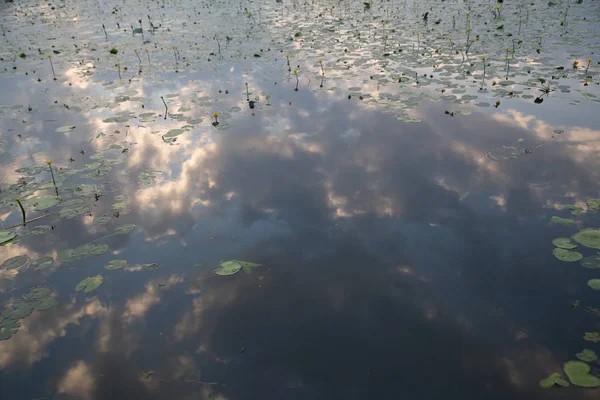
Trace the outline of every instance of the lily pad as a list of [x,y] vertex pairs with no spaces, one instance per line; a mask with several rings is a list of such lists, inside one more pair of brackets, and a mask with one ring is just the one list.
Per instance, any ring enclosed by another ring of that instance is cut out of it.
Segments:
[[4,262],[0,267],[0,269],[12,270],[17,269],[21,267],[26,264],[29,260],[29,259],[27,255],[19,255],[6,260]]
[[598,332],[585,332],[584,335],[583,339],[586,341],[592,342],[595,343],[600,342],[600,333]]
[[8,242],[16,237],[16,233],[12,231],[0,231],[0,245],[4,244],[4,243]]
[[567,219],[555,216],[552,216],[551,218],[551,222],[563,225],[570,225],[574,223],[575,223],[575,221],[571,219]]
[[19,321],[14,319],[8,318],[4,318],[0,323],[0,341],[7,340],[9,339],[17,332],[20,325]]
[[575,241],[587,247],[598,249],[600,249],[600,229],[588,228],[590,229],[584,229],[572,236]]
[[238,260],[233,260],[235,261],[242,265],[242,270],[247,274],[251,274],[253,268],[261,267],[262,265],[263,264],[259,264],[242,261]]
[[593,362],[598,360],[598,357],[596,353],[592,350],[588,349],[585,349],[581,352],[576,354],[576,357],[582,361],[587,362]]
[[142,267],[146,269],[151,271],[155,271],[161,268],[162,266],[162,265],[155,263],[151,263],[147,264],[143,264]]
[[33,309],[39,311],[45,311],[54,308],[57,304],[57,300],[53,297],[46,297],[44,298],[43,298],[33,302],[32,305]]
[[135,229],[136,225],[134,224],[124,224],[126,225],[122,225],[116,228],[114,233],[117,234],[124,234],[129,233]]
[[76,289],[77,292],[82,291],[86,293],[88,293],[94,290],[100,286],[103,282],[103,278],[100,274],[95,276],[86,278],[78,283],[75,289]]
[[58,128],[57,127],[55,131],[60,133],[64,133],[73,131],[76,127],[77,126],[71,125],[64,125],[66,126],[62,126]]
[[70,262],[72,261],[90,257],[94,255],[100,255],[105,253],[110,248],[105,244],[99,244],[97,245],[89,243],[73,249],[65,249],[58,253],[58,257],[59,261],[64,262]]
[[583,256],[580,252],[571,251],[561,248],[555,248],[553,251],[553,255],[557,258],[562,261],[569,262],[573,262],[581,260]]
[[24,296],[32,300],[36,299],[40,299],[46,297],[50,295],[52,291],[48,287],[44,286],[40,286],[32,288],[31,288],[29,292]]
[[569,385],[570,384],[557,373],[553,373],[548,377],[544,379],[539,382],[540,387],[546,389],[553,387],[555,385],[557,385],[561,387],[568,387]]
[[600,379],[597,377],[590,374],[591,367],[587,364],[581,361],[569,361],[564,364],[564,371],[571,383],[576,386],[590,388],[600,387]]
[[214,273],[218,275],[225,276],[233,275],[237,273],[242,269],[242,265],[238,262],[234,260],[230,261],[224,261],[220,263],[220,267],[215,270]]
[[552,241],[553,245],[559,248],[566,249],[573,249],[577,247],[577,245],[572,242],[570,238],[562,237],[558,237],[560,238],[557,238]]
[[54,260],[52,257],[47,256],[31,262],[29,267],[36,271],[41,270],[50,266],[53,264]]
[[590,279],[588,282],[588,286],[593,289],[596,290],[600,290],[600,279]]
[[593,269],[600,269],[600,255],[592,255],[594,256],[590,256],[583,258],[580,262],[580,263],[583,267]]
[[127,265],[127,261],[125,260],[111,260],[104,268],[108,270],[117,270],[123,268]]
[[184,133],[186,131],[182,129],[171,129],[162,137],[166,138],[170,138],[178,136]]
[[590,210],[600,210],[600,199],[588,199],[587,201],[587,205]]
[[32,312],[32,308],[29,302],[22,300],[15,300],[10,303],[6,305],[2,312],[3,317],[18,320],[27,317]]
[[39,225],[27,232],[28,235],[41,235],[49,232],[52,230],[52,226],[48,225]]
[[61,201],[61,198],[56,196],[46,196],[48,197],[43,197],[37,200],[35,208],[36,211],[40,211],[48,209],[57,204]]

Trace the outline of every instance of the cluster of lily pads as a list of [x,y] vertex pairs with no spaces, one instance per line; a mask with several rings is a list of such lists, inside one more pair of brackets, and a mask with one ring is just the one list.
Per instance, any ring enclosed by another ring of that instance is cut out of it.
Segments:
[[[584,228],[570,237],[562,237],[556,238],[552,242],[555,247],[553,254],[557,259],[567,262],[579,262],[583,267],[594,270],[600,270],[600,234],[600,229],[592,228]],[[580,361],[569,361],[564,364],[563,370],[569,381],[576,386],[588,388],[595,388],[600,387],[600,378],[590,372],[592,368],[587,364],[599,361],[597,355],[592,349],[585,349],[575,355]],[[550,388],[554,386],[566,387],[570,384],[558,373],[554,373],[548,377],[540,381],[540,387],[545,388]],[[600,342],[600,332],[585,332],[582,340],[594,343]],[[580,246],[597,250],[595,254],[585,257],[581,252],[573,250]],[[600,277],[588,280],[588,286],[593,289],[600,290]],[[592,210],[598,210],[598,199],[590,199],[587,206]],[[600,312],[596,313],[593,307],[589,312],[600,317]],[[577,214],[581,213],[580,209],[571,208]]]
[[1,312],[0,327],[0,341],[10,339],[19,329],[21,320],[27,317],[34,311],[46,311],[54,308],[57,304],[56,299],[51,296],[52,291],[49,287],[41,285],[31,288],[28,293],[24,295],[21,299],[14,299],[5,304]]

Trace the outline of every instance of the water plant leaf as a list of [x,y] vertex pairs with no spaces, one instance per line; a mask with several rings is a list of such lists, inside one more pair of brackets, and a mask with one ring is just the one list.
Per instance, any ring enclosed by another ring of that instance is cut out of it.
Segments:
[[570,225],[574,223],[575,223],[575,221],[571,219],[567,219],[555,216],[552,216],[551,218],[551,222],[563,225]]
[[587,201],[587,205],[590,210],[599,210],[600,208],[600,199],[588,199]]
[[593,343],[600,342],[600,333],[598,332],[585,332],[584,335],[583,339],[586,341],[593,342]]
[[170,138],[178,136],[184,133],[186,131],[182,129],[171,129],[162,137],[166,138]]
[[580,263],[583,267],[593,269],[600,269],[600,255],[593,255],[583,258],[580,262]]
[[58,257],[59,261],[64,262],[70,262],[76,260],[90,257],[93,255],[100,255],[105,253],[110,248],[105,244],[99,244],[97,245],[90,243],[83,245],[78,247],[74,249],[67,249],[63,250],[58,253]]
[[573,240],[587,247],[598,249],[600,249],[600,229],[589,228],[587,229],[583,229],[579,232],[572,236]]
[[34,310],[41,311],[45,311],[54,308],[57,304],[57,300],[53,297],[46,297],[41,299],[40,299],[31,303],[32,306]]
[[600,279],[590,279],[587,284],[588,284],[589,287],[595,290],[600,290]]
[[50,266],[53,264],[54,260],[52,257],[48,256],[39,259],[31,262],[29,267],[36,271],[41,270]]
[[220,264],[219,268],[218,268],[213,272],[218,275],[225,276],[233,275],[237,273],[242,269],[242,265],[236,261],[234,260],[230,260],[232,261],[222,261]]
[[600,387],[600,379],[597,377],[590,374],[591,367],[587,364],[581,361],[569,361],[564,364],[563,368],[565,373],[572,384],[576,386],[590,388]]
[[562,261],[569,262],[573,262],[581,260],[584,257],[581,253],[561,248],[555,248],[553,251],[553,255],[558,259]]
[[29,260],[29,259],[27,255],[19,255],[6,260],[4,262],[0,267],[0,269],[12,270],[17,269],[21,267],[26,264]]
[[577,245],[572,242],[570,238],[560,237],[558,238],[557,238],[552,241],[553,245],[559,248],[566,249],[573,249],[577,247]]
[[596,353],[592,350],[588,349],[585,349],[581,352],[576,354],[576,357],[582,361],[587,362],[593,362],[598,360],[598,357]]
[[85,293],[88,293],[94,290],[100,286],[103,282],[103,278],[100,274],[95,276],[86,278],[78,283],[75,289],[76,289],[77,292],[82,291]]
[[12,240],[16,237],[16,233],[12,231],[0,231],[0,245],[1,245],[8,242]]
[[50,295],[52,291],[48,287],[44,286],[38,286],[30,289],[30,291],[24,296],[31,300],[36,299],[40,299],[46,297]]
[[569,384],[566,380],[561,377],[559,373],[554,373],[539,382],[540,387],[546,389],[553,387],[555,385],[557,385],[561,387],[567,387],[570,385]]
[[151,271],[155,271],[161,268],[162,266],[162,265],[155,263],[149,263],[147,264],[143,264],[142,266],[143,268]]
[[29,302],[22,300],[14,300],[7,305],[6,305],[2,312],[2,316],[6,318],[14,319],[18,320],[27,317],[32,312],[32,308]]
[[127,261],[125,260],[113,260],[109,262],[104,268],[108,270],[116,270],[124,268],[127,264]]
[[39,225],[25,233],[28,235],[41,235],[49,232],[52,230],[52,226],[48,225]]
[[65,125],[67,126],[62,126],[56,129],[55,131],[59,133],[64,133],[73,131],[76,127],[77,126],[71,125]]
[[45,210],[59,203],[60,203],[61,199],[60,197],[54,196],[47,196],[38,199],[34,208],[36,211],[40,211]]
[[122,225],[116,228],[114,232],[116,234],[124,234],[129,233],[135,229],[136,225],[134,224],[124,224],[126,225]]
[[0,341],[7,340],[11,338],[18,330],[20,326],[20,322],[18,320],[10,318],[4,318],[0,323]]

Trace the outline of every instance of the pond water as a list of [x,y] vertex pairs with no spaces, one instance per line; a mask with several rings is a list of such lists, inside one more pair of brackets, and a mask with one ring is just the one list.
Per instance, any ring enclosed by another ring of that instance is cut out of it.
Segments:
[[456,399],[591,399],[600,396],[600,127],[600,3],[588,0],[518,1],[254,1],[17,0],[0,3],[0,327],[0,392],[3,399]]

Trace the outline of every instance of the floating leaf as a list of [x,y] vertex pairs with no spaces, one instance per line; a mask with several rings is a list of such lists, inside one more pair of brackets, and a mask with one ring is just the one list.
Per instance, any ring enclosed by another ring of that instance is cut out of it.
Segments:
[[19,255],[6,260],[4,262],[0,267],[0,269],[12,270],[17,269],[21,267],[26,264],[29,260],[29,259],[27,255]]
[[588,349],[585,349],[581,352],[576,354],[576,357],[582,361],[587,362],[593,362],[598,360],[598,357],[596,353],[592,350]]
[[26,233],[26,234],[31,235],[41,235],[50,232],[52,229],[53,228],[49,225],[39,225],[27,232]]
[[561,377],[559,373],[554,373],[547,377],[547,378],[540,381],[539,384],[541,388],[546,389],[553,387],[555,385],[557,385],[561,387],[568,387],[569,383]]
[[0,231],[0,245],[8,242],[12,240],[16,237],[16,233],[12,231]]
[[0,341],[7,340],[9,339],[17,332],[20,325],[19,321],[14,319],[8,318],[4,318],[0,323]]
[[136,225],[134,224],[124,224],[126,225],[122,225],[116,228],[114,233],[117,234],[125,234],[129,233],[135,229]]
[[596,290],[600,290],[600,279],[590,279],[588,282],[588,286],[593,289]]
[[50,295],[52,291],[48,287],[44,286],[39,286],[31,289],[30,290],[25,296],[29,299],[40,299]]
[[560,237],[555,239],[552,242],[554,246],[564,249],[573,249],[577,247],[577,245],[572,242],[570,238]]
[[555,248],[553,252],[553,255],[557,258],[562,261],[569,262],[573,262],[581,260],[583,256],[580,252],[571,251],[561,248]]
[[40,211],[48,209],[57,204],[61,201],[61,197],[51,196],[46,196],[48,197],[43,197],[37,200],[36,203],[35,207],[34,207],[36,211]]
[[572,236],[575,241],[587,247],[598,249],[600,249],[600,229],[588,228],[590,229],[584,229]]
[[597,377],[590,374],[591,367],[587,364],[583,362],[579,361],[569,361],[564,364],[564,371],[571,383],[576,386],[590,388],[600,387],[600,379]]
[[69,262],[80,259],[87,258],[93,255],[100,255],[105,253],[110,248],[105,244],[100,244],[96,245],[89,243],[74,249],[65,249],[58,253],[58,257],[59,261],[64,262]]
[[55,131],[60,133],[64,133],[73,131],[76,127],[77,126],[71,125],[65,125],[67,126],[62,126],[56,129]]
[[47,256],[34,261],[30,263],[30,268],[31,268],[36,271],[41,270],[50,266],[53,264],[54,260],[52,257]]
[[593,342],[593,343],[600,342],[600,333],[598,332],[585,332],[584,335],[583,339],[586,341]]
[[103,278],[100,274],[95,276],[86,278],[78,283],[75,289],[76,289],[77,292],[82,291],[86,293],[88,293],[94,290],[100,286],[103,282]]
[[165,138],[170,138],[178,136],[184,133],[186,131],[182,129],[171,129],[162,137]]
[[565,225],[569,225],[575,223],[575,221],[571,219],[567,219],[555,216],[552,216],[551,218],[551,222],[554,223]]
[[162,266],[162,265],[155,263],[151,263],[147,264],[143,264],[142,267],[146,269],[151,271],[155,271],[161,268]]
[[108,270],[117,270],[123,268],[127,265],[127,261],[125,260],[111,260],[104,268]]
[[599,210],[600,208],[600,199],[588,199],[587,201],[587,205],[589,209],[594,210]]
[[22,300],[15,300],[10,303],[6,305],[2,312],[2,317],[18,320],[27,317],[32,312],[32,308],[29,302]]
[[583,258],[580,262],[580,263],[583,267],[593,269],[600,269],[600,255],[592,255],[594,256],[590,256]]
[[32,306],[34,310],[41,311],[45,311],[54,308],[57,304],[57,300],[53,297],[46,297],[33,302],[32,301]]
[[220,263],[220,267],[215,270],[214,273],[218,275],[225,276],[233,275],[237,273],[242,269],[242,265],[233,259],[232,261],[224,261]]

